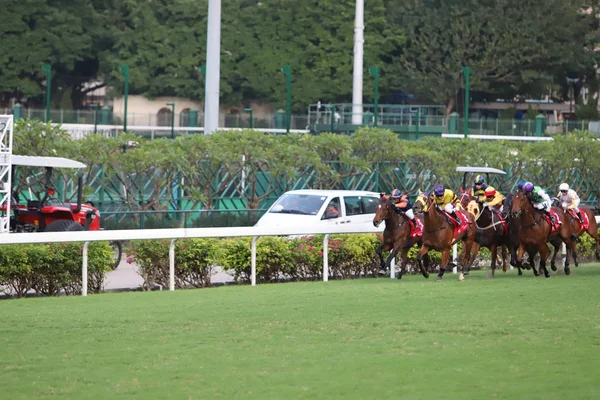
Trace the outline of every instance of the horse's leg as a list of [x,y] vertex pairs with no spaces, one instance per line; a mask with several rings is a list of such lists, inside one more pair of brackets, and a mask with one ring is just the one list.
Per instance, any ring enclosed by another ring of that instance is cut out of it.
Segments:
[[397,279],[401,279],[406,267],[408,256],[409,247],[405,247],[401,249],[401,262],[400,269],[398,273]]
[[419,265],[423,262],[424,258],[424,256],[428,256],[429,247],[423,244],[417,255],[417,261],[419,264]]
[[519,275],[523,275],[522,268],[522,260],[524,256],[525,252],[525,249],[523,245],[519,245],[517,250],[513,249],[513,252],[514,250],[516,254],[515,257],[515,265],[517,266]]
[[419,267],[421,268],[421,272],[422,274],[425,278],[429,278],[429,265],[430,259],[428,254],[425,254],[423,257],[422,262],[419,263]]
[[474,235],[469,238],[463,242],[463,249],[464,253],[462,256],[462,262],[461,260],[462,266],[461,275],[459,275],[459,280],[464,279],[464,276],[469,274],[470,270],[470,265],[468,262],[471,254],[471,250],[474,243]]
[[[562,243],[562,242],[560,238],[556,238],[550,241],[554,249],[552,256],[551,263],[551,268],[554,272],[555,271],[557,270],[556,263],[556,259],[559,249],[559,248]],[[565,265],[568,265],[568,255],[567,253],[567,257],[565,260]]]
[[495,276],[496,263],[497,253],[497,248],[498,246],[494,244],[491,244],[489,247],[491,254],[491,277],[494,278]]
[[575,267],[578,267],[579,264],[577,258],[577,242],[576,240],[572,240],[571,254],[574,262]]
[[441,260],[440,271],[437,277],[436,276],[436,280],[441,280],[443,277],[446,267],[448,264],[450,256],[450,250],[451,249],[447,248],[442,250],[441,254],[442,254]]
[[468,262],[469,269],[471,268],[478,254],[480,248],[480,244],[476,242],[473,243],[472,252]]
[[506,261],[507,255],[507,250],[506,246],[501,246],[502,260],[503,268],[503,272],[507,272],[507,265]]
[[397,253],[397,251],[396,249],[392,249],[390,252],[390,253],[385,262],[384,268],[383,269],[384,271],[388,271],[387,267],[391,268],[395,268],[395,265],[391,265],[392,260],[393,260]]
[[[549,271],[546,267],[546,261],[550,253],[550,249],[546,243],[545,243],[540,247],[539,251],[540,255],[540,272],[543,272],[545,277],[548,278],[550,277]],[[566,274],[566,269],[565,272]]]
[[535,265],[535,256],[537,255],[538,251],[539,250],[532,246],[528,248],[527,253],[528,251],[529,261],[532,269],[535,277],[539,276],[539,273]]
[[385,270],[385,263],[383,257],[383,250],[384,244],[382,244],[376,249],[376,253],[379,257],[380,261],[380,269]]

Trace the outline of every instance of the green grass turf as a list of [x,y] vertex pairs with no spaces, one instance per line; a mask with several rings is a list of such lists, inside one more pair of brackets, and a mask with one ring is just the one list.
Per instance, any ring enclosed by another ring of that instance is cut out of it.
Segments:
[[339,281],[279,284],[165,292],[108,294],[87,296],[0,301],[0,399],[58,398],[63,399],[110,399],[114,398],[159,399],[398,399],[600,399],[600,264],[575,267],[571,276],[554,275],[549,279],[532,277],[531,270],[519,278],[514,270],[488,280],[485,273],[473,273],[462,283],[449,273],[442,282],[410,275],[400,281],[383,278]]

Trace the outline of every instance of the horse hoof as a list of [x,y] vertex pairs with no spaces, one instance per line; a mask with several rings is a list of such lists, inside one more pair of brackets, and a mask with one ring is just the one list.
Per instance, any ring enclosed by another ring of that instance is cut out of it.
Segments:
[[551,267],[552,271],[557,271],[557,269],[556,265],[552,264]]
[[436,281],[438,281],[442,280],[442,277],[441,276],[437,276],[436,279]]
[[518,272],[519,277],[520,276],[524,275],[523,274],[523,273],[520,269]]
[[399,274],[397,277],[398,280],[401,280],[402,278],[402,274]]
[[539,276],[539,273],[538,272],[534,270],[534,276],[537,276],[535,277]]
[[459,281],[463,281],[465,278],[463,273],[461,272],[459,275],[458,279]]
[[424,278],[429,279],[430,275],[428,272],[426,272],[423,274]]
[[566,265],[564,269],[565,275],[570,275],[571,272],[569,267],[567,266]]
[[577,263],[579,262],[575,262],[575,267],[578,267],[579,264]]

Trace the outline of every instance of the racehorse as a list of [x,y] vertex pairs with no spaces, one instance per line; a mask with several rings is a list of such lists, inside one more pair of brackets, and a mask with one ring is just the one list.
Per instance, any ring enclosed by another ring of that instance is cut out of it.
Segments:
[[461,188],[459,199],[461,206],[473,215],[477,227],[475,238],[469,263],[469,268],[472,266],[481,246],[489,248],[491,253],[491,261],[492,277],[495,277],[495,272],[497,260],[498,247],[501,247],[502,257],[503,271],[507,272],[506,257],[507,253],[506,248],[509,244],[508,239],[508,226],[506,221],[503,222],[500,216],[487,207],[481,207],[468,190],[464,192]]
[[441,280],[449,262],[450,252],[453,245],[459,240],[463,241],[462,259],[459,263],[463,266],[458,280],[463,280],[465,275],[469,274],[469,266],[467,262],[470,258],[470,254],[476,231],[476,226],[471,215],[465,212],[462,213],[463,222],[469,225],[463,231],[454,237],[455,226],[449,219],[449,217],[434,205],[434,196],[429,196],[426,201],[424,214],[424,229],[421,248],[417,258],[418,261],[432,249],[436,249],[442,252],[442,256],[440,270],[436,280]]
[[[383,234],[383,244],[377,248],[376,252],[379,256],[381,269],[386,270],[390,265],[391,261],[400,250],[401,252],[401,265],[398,279],[401,279],[407,263],[409,250],[413,245],[417,244],[421,247],[422,237],[422,233],[411,236],[412,231],[409,219],[403,212],[398,212],[394,210],[395,206],[390,203],[389,197],[382,194],[378,203],[375,215],[373,219],[373,224],[376,228],[385,220],[385,228]],[[425,278],[429,278],[429,273],[427,270],[429,263],[429,256],[424,258],[425,269],[419,259],[418,262],[421,273]],[[384,263],[382,251],[390,251],[390,254]],[[415,223],[417,218],[415,216]]]
[[511,221],[510,230],[515,229],[518,233],[518,238],[520,243],[516,261],[517,266],[520,267],[524,253],[527,252],[530,258],[530,263],[535,276],[539,275],[535,267],[535,263],[534,258],[536,254],[540,253],[540,268],[544,273],[544,277],[549,277],[549,273],[546,267],[546,261],[549,255],[550,250],[547,244],[548,240],[555,248],[555,254],[562,241],[566,244],[567,250],[567,256],[565,260],[565,274],[570,274],[569,263],[569,257],[573,249],[573,244],[570,230],[564,223],[565,216],[561,209],[552,208],[557,214],[562,223],[561,227],[554,232],[552,232],[551,224],[547,221],[546,217],[540,213],[536,212],[531,203],[523,193],[517,193],[512,197],[511,216]]
[[[579,209],[581,214],[584,219],[587,219],[587,224],[582,225],[578,217],[573,210],[567,210],[563,207],[565,214],[565,222],[571,229],[572,234],[579,238],[586,231],[594,240],[595,258],[600,261],[600,251],[599,247],[600,243],[600,238],[598,234],[598,227],[594,212],[589,208],[585,206],[580,206]],[[562,207],[558,198],[552,198],[552,205],[556,207]],[[578,266],[576,258],[576,252],[574,252],[574,261],[576,266]],[[600,199],[599,204],[600,206]]]

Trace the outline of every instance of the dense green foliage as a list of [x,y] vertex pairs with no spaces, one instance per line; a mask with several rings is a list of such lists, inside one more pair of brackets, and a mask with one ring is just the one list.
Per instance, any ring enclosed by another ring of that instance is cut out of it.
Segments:
[[[464,65],[472,68],[473,89],[480,98],[511,98],[516,95],[542,96],[553,90],[558,97],[567,97],[570,89],[566,78],[580,78],[575,90],[576,98],[582,85],[597,90],[598,5],[587,0],[535,0],[524,2],[513,0],[423,0],[370,0],[365,3],[365,44],[364,53],[366,102],[370,102],[373,82],[366,73],[368,67],[378,65],[382,72],[381,87],[383,95],[400,92],[416,94],[422,101],[445,103],[451,110],[461,86],[460,70]],[[204,87],[198,66],[205,64],[208,0],[78,0],[65,2],[56,0],[8,0],[0,29],[0,95],[5,100],[28,97],[42,104],[46,78],[40,68],[43,63],[51,63],[53,70],[53,100],[65,107],[81,107],[82,95],[96,87],[110,84],[121,94],[123,76],[119,67],[124,64],[130,65],[130,93],[148,96],[173,95],[197,99],[203,98]],[[293,103],[296,111],[304,110],[308,103],[351,101],[355,5],[354,0],[222,0],[221,93],[223,104],[239,106],[246,101],[258,99],[284,105],[284,78],[279,69],[284,65],[292,66]]]
[[[57,295],[62,291],[68,295],[81,293],[82,277],[82,251],[83,243],[51,243],[38,245],[3,245],[0,254],[0,288],[4,288],[6,295],[13,297],[22,297],[30,290],[34,290],[38,294],[49,296]],[[93,293],[99,293],[103,288],[105,274],[112,270],[113,253],[111,248],[107,242],[95,242],[90,244],[88,251],[88,290]]]
[[218,209],[217,199],[236,198],[252,209],[264,208],[285,191],[300,187],[323,189],[358,189],[390,192],[396,186],[415,197],[419,189],[428,190],[439,182],[457,190],[462,184],[460,175],[455,172],[456,166],[489,166],[507,171],[507,176],[494,176],[491,184],[503,192],[510,191],[520,178],[528,179],[555,194],[560,183],[567,180],[584,200],[594,199],[600,184],[600,143],[591,132],[578,132],[565,136],[555,136],[553,141],[533,142],[457,140],[430,138],[417,141],[402,140],[390,130],[362,128],[350,136],[325,133],[317,136],[306,134],[275,136],[251,130],[219,132],[210,136],[184,135],[174,139],[151,140],[125,135],[114,138],[93,135],[73,141],[64,138],[60,130],[34,121],[16,121],[14,153],[64,156],[78,160],[88,165],[85,172],[86,196],[98,202],[97,188],[102,187],[106,198],[119,203],[130,210],[163,210],[184,205],[176,200],[185,200],[186,208]]
[[109,294],[100,296],[47,298],[3,302],[0,306],[0,346],[2,397],[15,400],[41,398],[80,399],[251,399],[394,399],[398,398],[459,400],[500,399],[595,399],[598,393],[597,371],[600,336],[598,321],[600,265],[579,266],[570,276],[558,275],[549,279],[517,276],[516,270],[489,280],[481,273],[472,273],[465,282],[450,278],[441,282],[408,275],[401,281],[386,279],[365,279],[233,287],[167,292]]

